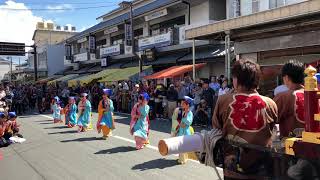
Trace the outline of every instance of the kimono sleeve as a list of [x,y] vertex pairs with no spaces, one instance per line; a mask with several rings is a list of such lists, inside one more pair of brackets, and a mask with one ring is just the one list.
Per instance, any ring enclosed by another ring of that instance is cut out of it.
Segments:
[[114,112],[114,107],[113,102],[110,98],[109,103],[110,101],[110,112]]
[[187,116],[182,118],[182,123],[187,124],[185,125],[190,126],[192,124],[193,118],[193,114],[190,110],[187,115]]
[[73,104],[71,107],[71,112],[77,112],[77,105]]
[[103,113],[104,109],[102,105],[102,101],[100,101],[98,107],[98,113],[101,114]]
[[90,101],[87,101],[86,104],[86,108],[91,109],[91,105]]
[[141,116],[144,117],[146,117],[149,113],[149,109],[151,108],[147,105],[143,106],[145,107],[140,108],[141,112]]

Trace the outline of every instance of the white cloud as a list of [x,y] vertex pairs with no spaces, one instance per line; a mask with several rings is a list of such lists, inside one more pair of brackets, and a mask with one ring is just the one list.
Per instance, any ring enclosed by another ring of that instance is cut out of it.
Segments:
[[49,10],[53,10],[51,11],[55,13],[59,12],[63,12],[66,11],[63,9],[73,9],[73,6],[70,4],[62,4],[58,5],[48,5],[47,8]]
[[[17,3],[13,1],[9,0],[10,1],[6,1],[4,5],[0,5],[0,37],[0,41],[11,42],[18,42],[25,43],[28,45],[32,45],[33,43],[32,38],[34,31],[36,27],[36,23],[40,21],[43,21],[43,18],[34,15],[31,10],[30,10],[22,3]],[[8,8],[13,9],[24,9],[22,10],[8,10]]]

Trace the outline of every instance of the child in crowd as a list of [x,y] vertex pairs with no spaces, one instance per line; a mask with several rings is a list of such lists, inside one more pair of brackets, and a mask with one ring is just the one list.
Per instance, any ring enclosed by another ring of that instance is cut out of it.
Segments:
[[5,134],[7,130],[8,126],[8,123],[7,125],[5,114],[2,112],[0,112],[0,148],[2,147],[6,147],[10,144],[9,141],[7,141],[4,137]]
[[65,110],[65,125],[66,125],[70,128],[74,127],[77,123],[77,106],[75,101],[75,97],[69,97],[68,105],[66,106],[64,112]]
[[60,100],[58,96],[56,96],[55,95],[54,100],[52,107],[52,114],[54,121],[54,123],[61,123],[63,122],[61,116],[61,111],[62,109],[60,105]]
[[10,137],[17,136],[21,138],[22,138],[24,137],[20,134],[19,133],[19,126],[16,120],[17,116],[15,112],[9,112],[8,115],[7,120],[8,118],[7,123],[7,130],[4,135],[5,139],[9,140]]

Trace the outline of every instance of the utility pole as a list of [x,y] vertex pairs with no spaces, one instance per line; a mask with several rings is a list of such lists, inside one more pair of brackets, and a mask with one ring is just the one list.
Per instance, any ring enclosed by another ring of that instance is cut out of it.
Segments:
[[124,1],[120,3],[119,6],[123,8],[129,8],[130,10],[129,9],[130,13],[129,11],[130,24],[131,38],[132,54],[135,56],[133,57],[138,57],[139,59],[139,69],[140,75],[143,69],[143,64],[142,59],[138,56],[137,55],[135,51],[135,45],[134,32],[134,28],[133,24],[134,26],[133,20],[134,22],[133,13],[133,2],[131,1]]
[[12,55],[10,58],[10,82],[12,82],[12,68],[13,70],[12,66],[12,62],[13,64],[12,59]]
[[34,78],[36,82],[38,79],[38,73],[37,58],[37,48],[35,44],[32,46],[34,50]]

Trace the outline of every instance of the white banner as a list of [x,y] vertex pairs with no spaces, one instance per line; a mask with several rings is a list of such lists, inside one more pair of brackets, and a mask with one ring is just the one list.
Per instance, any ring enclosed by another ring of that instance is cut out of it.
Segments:
[[150,38],[139,39],[138,43],[139,47],[139,50],[149,49],[155,47],[159,47],[171,45],[172,41],[172,39],[171,32],[168,32],[168,33],[155,36],[149,37]]
[[119,55],[120,53],[121,47],[120,49],[120,44],[117,45],[104,48],[101,48],[100,51],[100,56],[107,55]]
[[80,53],[82,54],[78,54],[74,55],[74,62],[87,61],[88,59],[88,54],[86,53]]
[[101,61],[101,67],[106,67],[107,65],[107,58],[102,58]]
[[118,26],[114,26],[114,27],[106,29],[104,32],[104,34],[110,34],[118,31],[118,29],[119,31]]

